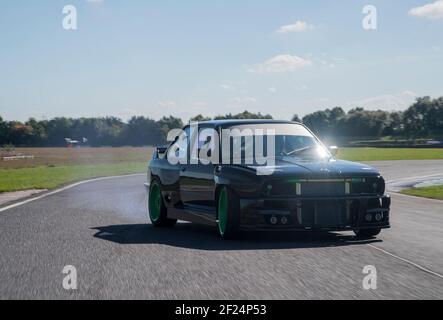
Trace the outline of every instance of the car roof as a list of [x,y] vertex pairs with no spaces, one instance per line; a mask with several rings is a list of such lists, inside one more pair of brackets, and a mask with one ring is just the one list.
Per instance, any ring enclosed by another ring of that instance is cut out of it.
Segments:
[[215,120],[198,122],[198,124],[202,126],[219,127],[228,127],[236,125],[258,124],[298,124],[300,123],[284,120],[260,119],[255,120],[247,119],[228,119],[226,120]]

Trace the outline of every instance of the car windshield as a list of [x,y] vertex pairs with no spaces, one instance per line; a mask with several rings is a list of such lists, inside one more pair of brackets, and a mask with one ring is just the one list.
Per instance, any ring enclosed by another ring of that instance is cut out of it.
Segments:
[[[255,157],[257,151],[257,145],[263,145],[262,151],[265,156],[286,157],[291,157],[306,160],[326,159],[332,157],[329,152],[312,134],[312,133],[303,126],[298,124],[274,124],[253,124],[233,126],[229,128],[231,139],[231,158],[236,159],[240,156],[242,161],[249,158],[252,150]],[[273,150],[269,149],[269,145],[274,145]]]

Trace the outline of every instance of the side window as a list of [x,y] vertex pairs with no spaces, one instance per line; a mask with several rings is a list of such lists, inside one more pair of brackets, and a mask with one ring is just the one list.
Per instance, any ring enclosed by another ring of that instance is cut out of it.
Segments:
[[201,133],[204,130],[209,128],[205,127],[199,127],[198,134],[194,142],[194,148],[196,149],[192,149],[198,152],[192,153],[191,154],[191,159],[195,160],[199,160],[199,152],[205,143],[205,141],[200,141]]
[[181,140],[180,138],[179,148],[180,152],[184,153],[182,154],[187,154],[188,150],[189,142],[190,128],[188,127],[187,126],[184,130],[185,138],[184,136]]
[[[191,154],[191,160],[198,160],[203,163],[207,161],[219,161],[219,159],[216,160],[212,159],[208,159],[208,157],[211,158],[213,154],[217,158],[219,158],[219,136],[217,131],[213,127],[207,126],[199,127],[198,137],[196,137],[194,144],[194,148]],[[202,151],[204,159],[200,159],[200,153],[201,149],[206,149]]]

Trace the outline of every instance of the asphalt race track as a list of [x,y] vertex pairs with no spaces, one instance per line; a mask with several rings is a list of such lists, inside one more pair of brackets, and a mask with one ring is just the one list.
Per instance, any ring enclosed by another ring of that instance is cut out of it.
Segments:
[[[174,229],[154,229],[149,223],[146,210],[145,176],[140,175],[89,182],[4,211],[0,211],[0,298],[51,299],[279,299],[399,299],[443,299],[443,202],[393,194],[392,229],[386,230],[376,239],[368,241],[357,241],[351,233],[316,235],[247,234],[239,241],[229,242],[220,240],[215,229],[180,222]],[[397,161],[370,163],[380,169],[390,184],[408,179],[443,173],[443,161]],[[62,288],[64,265],[73,265],[77,268],[78,289],[69,291]],[[376,290],[363,290],[363,268],[367,265],[376,266],[378,279]]]

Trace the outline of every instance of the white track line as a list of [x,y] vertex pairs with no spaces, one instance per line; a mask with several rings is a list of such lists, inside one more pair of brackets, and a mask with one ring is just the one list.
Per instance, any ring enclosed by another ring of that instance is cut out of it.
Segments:
[[398,180],[394,180],[386,181],[386,186],[389,193],[392,194],[403,197],[416,198],[423,200],[428,200],[431,202],[441,203],[442,201],[443,200],[428,198],[422,197],[409,195],[400,193],[401,192],[390,191],[388,185],[390,185],[407,181],[413,181],[418,179],[433,178],[438,178],[443,176],[441,173],[437,174],[429,175],[412,177],[404,178]]
[[[430,270],[404,258],[400,257],[385,250],[370,244],[367,245],[396,259],[400,260],[413,266],[427,273],[438,277],[443,279],[443,275]],[[386,184],[390,184],[419,179],[438,177],[443,176],[440,174],[434,174],[432,175],[420,176],[404,178],[403,179],[387,181]],[[397,195],[395,196],[400,196],[410,198],[417,198],[423,200],[427,200],[431,202],[435,202],[439,203],[443,202],[440,200],[421,197],[412,196],[390,191],[390,193]]]
[[386,254],[392,257],[407,263],[425,272],[443,279],[443,275],[440,274],[430,270],[415,263],[411,261],[404,258],[400,257],[385,250],[370,244],[368,244],[366,245]]
[[26,200],[12,204],[8,206],[0,208],[0,213],[5,211],[25,204],[44,198],[58,193],[75,187],[84,184],[92,182],[100,181],[105,180],[120,178],[145,175],[145,173],[141,173],[139,174],[121,175],[117,176],[113,176],[97,178],[78,182],[47,193],[45,193],[41,195],[36,197],[30,198]]
[[430,198],[428,198],[416,196],[404,194],[392,191],[389,191],[389,194],[401,197],[410,198],[420,200],[425,200],[430,202],[434,202],[436,204],[442,204],[443,200],[436,199]]
[[417,179],[421,179],[434,177],[438,177],[442,176],[441,172],[440,174],[435,174],[423,176],[419,176],[403,178],[396,180],[394,180],[386,181],[386,184],[398,183],[401,182],[413,180]]

